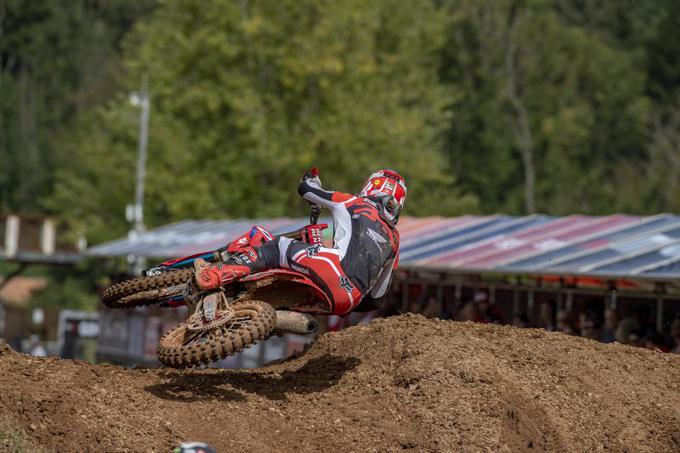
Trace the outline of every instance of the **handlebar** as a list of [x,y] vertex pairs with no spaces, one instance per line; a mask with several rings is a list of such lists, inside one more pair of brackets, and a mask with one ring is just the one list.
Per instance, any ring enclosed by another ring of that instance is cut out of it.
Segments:
[[[320,207],[314,203],[310,203],[311,212],[310,213],[310,225],[317,225],[320,214]],[[321,182],[320,177],[320,173],[317,167],[312,167],[308,173],[315,177]]]
[[321,210],[319,206],[315,204],[310,204],[311,210],[309,219],[310,221],[310,225],[317,225]]

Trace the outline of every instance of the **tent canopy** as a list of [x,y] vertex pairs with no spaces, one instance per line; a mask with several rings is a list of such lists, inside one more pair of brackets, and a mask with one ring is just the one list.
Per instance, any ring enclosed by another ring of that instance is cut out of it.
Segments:
[[[563,217],[540,215],[517,217],[503,215],[483,216],[468,215],[454,218],[430,217],[421,218],[404,217],[400,220],[401,246],[400,262],[402,266],[441,270],[453,272],[558,275],[628,278],[665,281],[680,278],[680,216],[665,214],[650,216],[636,216],[616,214],[608,216],[593,216],[575,215]],[[305,218],[276,218],[272,219],[244,219],[219,221],[201,220],[186,220],[149,230],[136,237],[117,240],[91,247],[87,254],[96,257],[111,257],[132,255],[161,258],[171,258],[219,248],[245,231],[253,224],[265,226],[276,234],[294,230],[306,224]]]

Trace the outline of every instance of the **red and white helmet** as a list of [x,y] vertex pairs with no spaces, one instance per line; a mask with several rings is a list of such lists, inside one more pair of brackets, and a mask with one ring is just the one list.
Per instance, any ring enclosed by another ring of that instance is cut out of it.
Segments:
[[388,169],[384,169],[376,172],[371,175],[365,184],[359,195],[362,197],[380,197],[385,210],[385,214],[389,220],[396,222],[400,213],[404,206],[407,193],[407,190],[404,178],[396,172]]

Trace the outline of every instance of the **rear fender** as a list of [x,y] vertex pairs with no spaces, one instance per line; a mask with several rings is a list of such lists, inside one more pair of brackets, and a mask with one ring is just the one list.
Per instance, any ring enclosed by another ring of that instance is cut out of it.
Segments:
[[244,285],[251,298],[264,301],[278,309],[290,309],[298,311],[319,314],[331,313],[333,308],[331,301],[319,287],[303,274],[285,269],[274,269],[250,275],[240,280],[240,283]]

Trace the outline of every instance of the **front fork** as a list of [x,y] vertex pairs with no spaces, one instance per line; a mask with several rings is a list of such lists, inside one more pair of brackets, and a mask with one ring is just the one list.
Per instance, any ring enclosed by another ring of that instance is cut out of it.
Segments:
[[[167,261],[141,272],[143,276],[150,276],[157,275],[174,270],[192,267],[196,259],[200,258],[210,263],[214,263],[225,259],[226,248],[222,248],[217,250],[208,252],[203,252],[177,259]],[[185,293],[168,298],[168,299],[160,303],[160,307],[171,307],[175,308],[184,305],[187,300]]]

